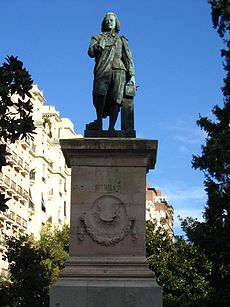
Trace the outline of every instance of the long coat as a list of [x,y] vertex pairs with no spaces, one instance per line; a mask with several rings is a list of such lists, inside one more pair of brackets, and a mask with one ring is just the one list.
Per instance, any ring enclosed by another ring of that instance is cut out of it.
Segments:
[[[95,58],[94,77],[93,95],[107,95],[109,98],[108,88],[106,89],[103,85],[103,80],[110,80],[112,72],[116,69],[116,74],[120,74],[120,79],[118,88],[116,94],[117,96],[116,103],[121,104],[123,97],[125,83],[129,81],[134,74],[134,66],[131,53],[128,44],[128,39],[123,36],[119,36],[117,33],[103,32],[99,34],[92,37],[88,51],[88,55],[93,58]],[[105,105],[105,111],[104,118],[108,115],[107,113],[109,101],[107,101]]]

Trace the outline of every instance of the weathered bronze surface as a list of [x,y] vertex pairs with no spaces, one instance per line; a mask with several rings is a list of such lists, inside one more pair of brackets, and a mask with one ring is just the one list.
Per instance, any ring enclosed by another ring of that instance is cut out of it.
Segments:
[[118,35],[120,28],[120,23],[116,15],[110,12],[106,14],[102,22],[101,29],[102,33],[92,36],[88,52],[89,56],[95,59],[93,93],[93,103],[96,109],[97,119],[93,122],[86,125],[85,136],[95,135],[95,131],[102,131],[103,119],[109,116],[109,132],[113,132],[115,131],[114,127],[121,107],[122,109],[121,130],[133,131],[132,137],[135,135],[134,130],[133,107],[133,99],[136,90],[135,79],[134,66],[131,53],[128,45],[128,41],[126,37]]

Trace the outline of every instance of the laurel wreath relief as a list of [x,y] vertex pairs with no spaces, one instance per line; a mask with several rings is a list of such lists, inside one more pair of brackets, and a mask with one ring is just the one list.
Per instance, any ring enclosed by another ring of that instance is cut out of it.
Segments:
[[121,241],[130,233],[132,237],[132,239],[134,242],[137,238],[136,230],[135,228],[135,224],[136,218],[134,217],[129,217],[127,226],[122,229],[119,235],[111,237],[112,238],[108,237],[107,238],[96,234],[95,233],[93,229],[89,224],[85,216],[81,216],[80,219],[80,225],[78,233],[78,239],[83,242],[85,233],[86,233],[90,236],[93,241],[97,242],[97,243],[107,247],[114,245]]

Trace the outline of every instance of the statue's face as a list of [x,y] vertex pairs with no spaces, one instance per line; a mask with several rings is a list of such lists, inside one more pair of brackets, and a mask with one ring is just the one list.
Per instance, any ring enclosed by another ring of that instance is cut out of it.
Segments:
[[105,21],[106,19],[106,28],[110,31],[115,29],[116,25],[116,19],[114,15],[110,14],[107,15]]

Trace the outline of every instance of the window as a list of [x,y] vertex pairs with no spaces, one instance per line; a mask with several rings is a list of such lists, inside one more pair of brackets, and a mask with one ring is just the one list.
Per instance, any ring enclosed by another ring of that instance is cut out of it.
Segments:
[[67,192],[67,183],[68,182],[64,181],[64,191]]
[[64,215],[66,218],[66,208],[67,210],[66,205],[66,201],[64,201]]
[[43,196],[43,192],[42,194],[41,199],[41,208],[43,212],[46,212],[46,208]]
[[61,179],[59,181],[59,196],[62,197],[62,189],[63,183]]
[[42,180],[45,184],[46,182],[46,166],[43,162],[42,167]]
[[61,211],[59,207],[58,214],[58,223],[61,224],[62,223],[61,216]]
[[30,180],[36,181],[35,180],[35,173],[36,175],[35,169],[32,169],[29,174],[29,176]]

